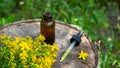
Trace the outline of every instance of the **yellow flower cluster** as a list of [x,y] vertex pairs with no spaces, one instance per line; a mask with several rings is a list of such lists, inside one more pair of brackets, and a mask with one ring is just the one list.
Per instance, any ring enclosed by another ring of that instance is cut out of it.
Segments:
[[18,37],[11,38],[10,36],[3,35],[1,36],[0,37],[0,67],[5,68],[51,68],[52,64],[54,63],[56,58],[57,52],[58,49],[56,44],[51,45],[44,42],[45,39],[44,36],[40,35],[36,38],[33,41],[31,37],[27,36],[26,38]]
[[77,58],[80,58],[84,60],[88,57],[88,53],[82,50],[79,54],[79,57]]

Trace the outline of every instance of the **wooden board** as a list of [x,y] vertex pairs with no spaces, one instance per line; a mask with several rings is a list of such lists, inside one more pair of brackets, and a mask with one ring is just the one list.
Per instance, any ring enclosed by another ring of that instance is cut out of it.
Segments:
[[[97,68],[98,60],[98,55],[97,50],[93,44],[83,30],[84,33],[82,37],[82,40],[79,46],[74,47],[67,58],[61,63],[59,61],[64,52],[69,45],[70,43],[70,38],[71,38],[73,34],[75,34],[79,31],[83,31],[78,28],[71,25],[69,25],[59,21],[56,21],[55,28],[56,29],[55,32],[56,34],[55,39],[59,49],[58,52],[57,58],[55,63],[53,64],[53,68]],[[15,22],[12,24],[10,24],[6,26],[0,27],[0,35],[5,34],[12,36],[23,36],[21,37],[30,36],[33,38],[37,37],[40,33],[40,20],[38,19],[34,19],[36,20],[27,20],[16,22]],[[88,54],[89,52],[89,55],[86,60],[83,61],[82,59],[78,59],[78,55],[81,50],[83,50],[87,52]]]

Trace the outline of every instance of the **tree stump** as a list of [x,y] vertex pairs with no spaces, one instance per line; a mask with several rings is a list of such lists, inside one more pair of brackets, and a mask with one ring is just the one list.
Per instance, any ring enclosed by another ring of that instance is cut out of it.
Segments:
[[[75,46],[72,50],[68,56],[63,62],[59,62],[60,59],[67,47],[69,46],[70,42],[70,38],[71,38],[73,34],[77,34],[78,31],[82,31],[82,30],[71,25],[69,25],[59,21],[56,21],[55,27],[56,31],[55,29],[56,36],[55,37],[55,41],[57,44],[59,49],[58,52],[56,62],[54,63],[52,68],[97,68],[98,60],[98,55],[97,50],[94,45],[90,40],[88,36],[86,35],[84,31],[83,35],[81,39],[82,39],[81,44],[80,42],[79,46]],[[36,19],[34,20],[28,20],[16,22],[13,23],[2,27],[0,27],[0,35],[5,34],[11,36],[20,36],[24,37],[27,36],[31,36],[33,38],[37,37],[40,33],[40,20]],[[89,55],[86,60],[79,59],[78,56],[78,55],[81,50],[82,50],[86,51]]]

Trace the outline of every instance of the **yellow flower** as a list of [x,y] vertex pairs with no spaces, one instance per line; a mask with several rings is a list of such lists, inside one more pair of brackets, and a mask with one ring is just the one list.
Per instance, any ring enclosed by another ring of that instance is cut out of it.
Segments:
[[22,42],[18,45],[22,48],[20,50],[24,51],[22,50],[28,50],[29,51],[31,47],[31,44],[29,44],[26,42]]
[[[1,52],[0,53],[1,55],[3,51],[3,53],[5,53],[5,56],[3,57],[0,56],[0,60],[1,59],[5,58],[7,60],[5,61],[0,62],[3,63],[9,64],[7,65],[12,67],[10,68],[14,68],[19,67],[22,65],[23,68],[28,68],[33,66],[35,68],[51,68],[52,65],[55,61],[55,59],[57,55],[57,51],[58,49],[56,44],[51,45],[44,42],[45,39],[44,36],[40,35],[36,38],[34,40],[29,36],[25,38],[19,37],[20,36],[12,38],[10,36],[2,35],[4,36],[0,36],[0,43],[4,44],[5,45],[1,48],[0,49]],[[6,50],[10,50],[9,53],[10,54],[6,54],[5,52],[9,52]],[[18,64],[15,62],[20,61],[20,63]]]
[[38,37],[42,40],[45,40],[45,37],[42,35],[41,35]]
[[82,50],[79,54],[79,57],[77,58],[80,58],[84,60],[88,57],[88,53]]
[[24,52],[20,53],[20,57],[23,59],[25,59],[29,56],[28,55],[26,51],[22,51]]
[[34,68],[43,68],[45,67],[41,67],[41,65],[35,64],[36,67]]
[[36,39],[35,37],[35,42],[39,42],[40,43],[39,41],[44,42],[45,38],[44,36],[40,34]]
[[7,34],[4,34],[0,36],[0,39],[10,39],[12,37],[5,35]]
[[24,66],[27,66],[27,60],[22,60],[21,63],[23,66],[23,68],[27,68]]
[[16,63],[11,63],[12,67],[10,68],[16,68]]
[[20,42],[20,38],[21,39],[18,35],[18,37],[15,37],[15,39],[16,43]]
[[32,57],[32,61],[35,63],[37,60],[36,55],[33,55]]
[[56,50],[57,46],[55,43],[52,45],[51,51]]

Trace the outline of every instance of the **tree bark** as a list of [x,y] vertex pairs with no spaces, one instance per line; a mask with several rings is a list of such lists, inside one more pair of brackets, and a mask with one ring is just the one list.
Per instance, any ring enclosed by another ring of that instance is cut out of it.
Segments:
[[[96,48],[92,42],[89,38],[85,33],[83,30],[83,35],[81,39],[82,39],[81,44],[80,42],[79,46],[75,46],[72,50],[68,56],[64,61],[60,63],[59,61],[64,52],[69,45],[70,43],[70,38],[71,38],[73,34],[77,34],[78,31],[82,31],[82,30],[74,26],[63,23],[65,22],[56,21],[55,28],[55,34],[56,32],[55,41],[57,44],[59,49],[58,52],[56,61],[53,65],[53,68],[97,68],[98,62],[98,53]],[[34,19],[36,20],[27,20],[16,22],[13,23],[2,27],[0,27],[0,35],[4,34],[9,35],[13,37],[14,36],[20,36],[24,37],[27,36],[31,36],[33,38],[37,37],[40,33],[40,20],[38,19]],[[78,54],[79,54],[81,50],[83,50],[87,52],[89,54],[86,60],[83,60],[78,58]]]

